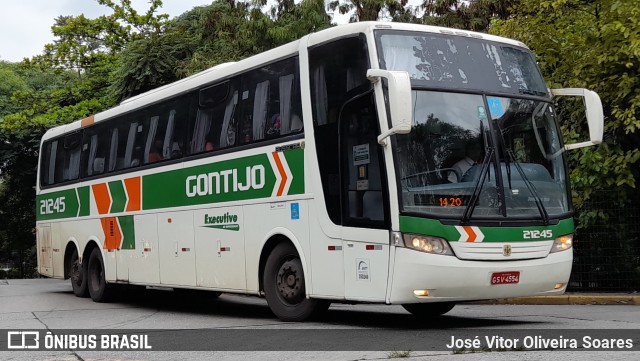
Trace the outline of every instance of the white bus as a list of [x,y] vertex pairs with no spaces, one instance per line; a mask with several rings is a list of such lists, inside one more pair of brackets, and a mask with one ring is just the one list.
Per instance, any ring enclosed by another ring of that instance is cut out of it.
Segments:
[[[71,279],[74,293],[101,302],[109,300],[118,285],[144,285],[264,296],[274,314],[282,320],[301,321],[326,309],[331,301],[399,304],[415,315],[432,316],[446,313],[459,301],[564,293],[572,265],[573,220],[565,150],[600,143],[603,129],[602,105],[596,93],[582,89],[548,90],[530,50],[518,41],[473,32],[410,24],[364,22],[331,28],[236,63],[228,63],[137,96],[97,115],[49,130],[42,139],[36,191],[38,269],[43,276]],[[558,95],[583,96],[591,140],[564,146],[551,100]]]

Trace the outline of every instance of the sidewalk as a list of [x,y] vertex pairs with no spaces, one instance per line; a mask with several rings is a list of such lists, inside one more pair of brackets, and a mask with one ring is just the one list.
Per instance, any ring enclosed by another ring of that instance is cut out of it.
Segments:
[[596,305],[640,305],[640,294],[636,293],[631,294],[613,293],[609,294],[605,293],[566,293],[562,295],[538,296],[502,299],[490,300],[481,302],[485,304],[508,304],[531,305],[587,305],[591,304]]

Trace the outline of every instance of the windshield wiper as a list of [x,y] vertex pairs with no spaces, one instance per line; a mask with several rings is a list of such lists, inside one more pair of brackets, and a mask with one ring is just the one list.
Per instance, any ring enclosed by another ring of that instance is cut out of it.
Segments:
[[511,174],[511,165],[509,159],[510,157],[513,164],[523,180],[529,191],[534,197],[535,202],[545,226],[549,224],[549,215],[544,206],[541,198],[538,194],[534,184],[527,178],[520,164],[517,160],[515,154],[511,148],[507,146],[507,144],[504,138],[504,133],[498,121],[494,122],[500,134],[500,142],[507,156],[505,158],[505,164],[509,187],[510,191],[512,189]]
[[543,96],[548,95],[545,92],[532,90],[524,89],[519,89],[519,94],[528,95],[541,96]]
[[468,225],[470,219],[478,201],[478,199],[488,173],[490,160],[494,153],[494,148],[490,147],[488,150],[481,164],[480,176],[476,181],[473,193],[472,194],[469,203],[465,209],[461,221],[461,225]]

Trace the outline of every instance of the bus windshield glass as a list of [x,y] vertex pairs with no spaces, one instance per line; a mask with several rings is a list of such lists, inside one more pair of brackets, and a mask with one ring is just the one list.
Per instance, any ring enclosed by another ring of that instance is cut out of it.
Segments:
[[405,71],[409,73],[414,84],[424,88],[437,88],[475,90],[490,93],[522,94],[543,96],[547,95],[547,88],[531,52],[525,48],[476,38],[419,32],[377,30],[376,37],[381,68],[389,70]]
[[540,203],[549,216],[565,214],[569,211],[567,193],[565,161],[554,113],[549,103],[531,100],[458,93],[414,90],[412,94],[414,109],[413,130],[408,134],[396,135],[396,164],[400,187],[401,209],[405,212],[435,216],[441,218],[460,218],[469,206],[475,189],[478,197],[472,213],[474,219],[512,217],[541,218]]

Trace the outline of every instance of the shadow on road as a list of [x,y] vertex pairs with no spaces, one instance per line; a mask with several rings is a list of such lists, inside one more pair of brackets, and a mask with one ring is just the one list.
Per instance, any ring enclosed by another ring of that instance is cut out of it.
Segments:
[[[269,309],[264,299],[250,296],[232,296],[223,294],[220,298],[213,297],[211,292],[181,292],[165,291],[135,287],[127,287],[122,290],[114,301],[137,307],[152,308],[162,311],[177,312],[196,314],[259,319],[276,319]],[[389,308],[389,312],[385,311],[384,306],[370,305],[364,305],[358,309],[345,309],[339,304],[335,304],[316,322],[338,326],[362,327],[390,329],[446,329],[469,328],[490,328],[531,327],[542,322],[486,318],[480,317],[476,318],[447,315],[427,320],[423,320],[403,311],[399,314],[396,308]],[[464,307],[463,303],[456,307]]]

